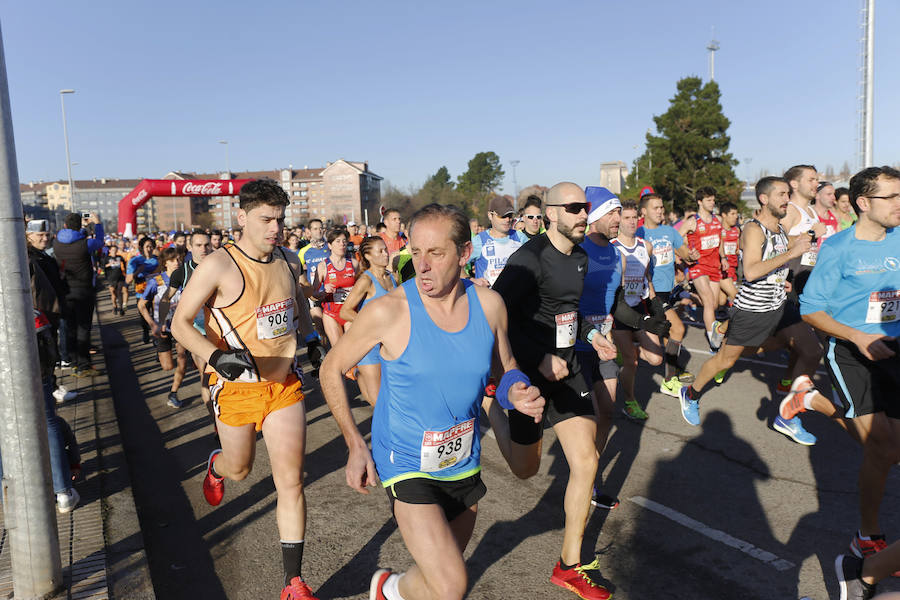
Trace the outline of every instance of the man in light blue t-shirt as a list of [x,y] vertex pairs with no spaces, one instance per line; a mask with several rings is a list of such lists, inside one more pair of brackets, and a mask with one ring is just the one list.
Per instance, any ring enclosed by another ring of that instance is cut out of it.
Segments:
[[860,217],[855,225],[828,238],[820,249],[817,260],[800,298],[802,319],[827,335],[826,364],[834,391],[833,402],[816,391],[808,377],[795,378],[790,394],[783,401],[780,408],[782,417],[812,409],[838,420],[864,448],[859,480],[860,526],[850,545],[852,553],[861,558],[884,549],[887,545],[877,519],[889,471],[900,459],[900,356],[897,339],[900,334],[900,228],[900,171],[889,167],[872,167],[857,173],[850,181],[850,200]]
[[662,299],[666,306],[665,316],[671,324],[669,337],[665,344],[665,373],[660,388],[661,392],[677,398],[681,387],[694,381],[694,376],[683,370],[679,363],[679,358],[686,329],[675,309],[679,299],[671,294],[675,281],[675,255],[682,259],[696,261],[699,257],[699,252],[695,249],[689,249],[680,233],[674,228],[663,223],[665,210],[661,196],[655,193],[650,193],[642,196],[640,200],[640,210],[644,219],[644,225],[637,230],[636,235],[650,242],[654,248],[651,266],[652,284],[656,295]]
[[479,285],[492,286],[505,266],[508,259],[527,239],[512,228],[515,212],[512,204],[507,197],[496,196],[490,200],[488,215],[491,224],[490,228],[472,237],[473,250],[469,264],[474,266],[473,282]]

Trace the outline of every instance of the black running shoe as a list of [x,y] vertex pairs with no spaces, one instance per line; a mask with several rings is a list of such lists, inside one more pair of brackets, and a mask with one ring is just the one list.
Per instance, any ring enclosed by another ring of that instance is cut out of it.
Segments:
[[619,499],[599,492],[595,486],[592,495],[591,504],[596,507],[609,510],[615,509],[619,504]]
[[876,585],[870,585],[865,583],[862,579],[862,573],[863,559],[857,557],[852,555],[838,555],[835,560],[835,569],[838,580],[841,600],[868,600],[874,597],[876,590]]

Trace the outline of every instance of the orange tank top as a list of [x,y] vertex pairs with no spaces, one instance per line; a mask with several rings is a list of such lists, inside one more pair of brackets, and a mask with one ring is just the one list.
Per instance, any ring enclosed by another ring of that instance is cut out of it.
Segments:
[[296,370],[295,360],[297,323],[296,310],[296,278],[281,249],[277,247],[268,262],[258,261],[248,256],[235,245],[223,247],[239,269],[243,279],[243,289],[239,297],[228,306],[214,307],[208,302],[205,306],[207,338],[220,349],[249,349],[254,367],[251,371],[245,371],[237,381],[251,382],[268,381],[283,382],[292,370]]

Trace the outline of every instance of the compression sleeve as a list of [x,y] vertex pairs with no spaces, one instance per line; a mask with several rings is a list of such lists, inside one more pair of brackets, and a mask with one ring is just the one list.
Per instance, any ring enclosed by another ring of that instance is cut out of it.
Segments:
[[519,299],[537,296],[540,270],[539,260],[533,252],[520,250],[511,255],[492,288],[502,296],[508,312],[510,325],[508,335],[516,360],[523,369],[535,370],[543,359],[546,352],[526,335],[533,316],[522,312],[523,304]]
[[637,329],[641,329],[642,316],[627,304],[624,297],[624,287],[619,287],[616,292],[612,313],[614,318],[628,326]]

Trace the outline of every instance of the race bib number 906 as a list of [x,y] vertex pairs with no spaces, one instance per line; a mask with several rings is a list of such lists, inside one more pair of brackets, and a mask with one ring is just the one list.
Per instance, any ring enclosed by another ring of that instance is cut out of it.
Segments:
[[470,456],[473,440],[475,419],[470,419],[443,431],[424,431],[420,457],[420,471],[425,472],[433,472],[442,470],[453,466]]
[[900,290],[886,290],[871,292],[870,294],[866,318],[866,323],[887,323],[896,322],[900,316]]
[[286,335],[292,331],[293,324],[294,306],[292,297],[285,300],[268,304],[257,308],[256,310],[257,320],[257,335],[259,340],[272,339]]

